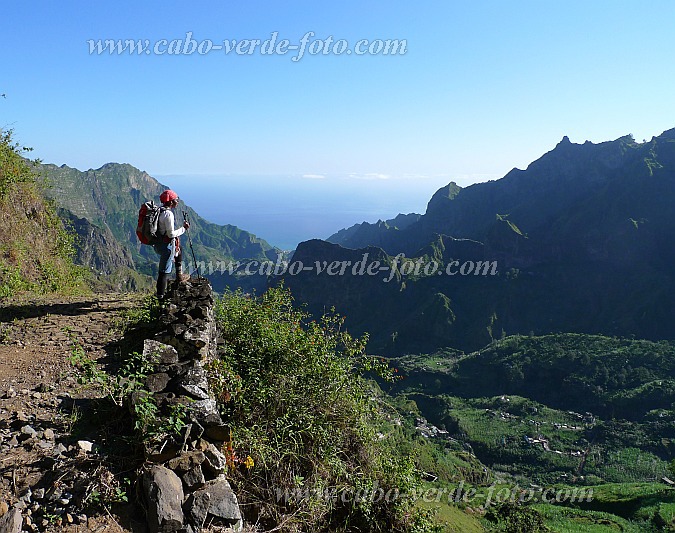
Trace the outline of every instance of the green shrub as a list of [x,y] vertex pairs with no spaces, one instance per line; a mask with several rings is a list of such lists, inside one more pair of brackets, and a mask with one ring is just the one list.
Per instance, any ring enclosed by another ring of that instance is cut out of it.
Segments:
[[[365,355],[365,338],[355,339],[342,329],[343,318],[332,314],[311,322],[306,314],[293,308],[291,294],[283,288],[271,289],[258,299],[237,292],[224,295],[216,310],[223,344],[221,358],[211,366],[211,384],[233,429],[234,445],[240,459],[251,456],[256,466],[242,470],[236,482],[240,484],[244,507],[253,515],[247,518],[284,531],[423,531],[430,521],[412,513],[411,502],[404,496],[417,486],[419,479],[412,460],[393,449],[386,438],[378,438],[375,429],[384,423],[379,407],[380,397],[361,375],[365,371],[383,371],[383,361]],[[393,497],[395,489],[401,496]]]
[[8,192],[15,184],[34,181],[31,169],[22,157],[24,153],[31,151],[30,148],[24,147],[13,141],[11,130],[0,130],[0,198],[4,198]]
[[550,531],[545,525],[543,516],[538,511],[531,507],[509,504],[504,504],[490,509],[486,515],[486,519],[492,524],[491,530],[507,533],[542,533]]

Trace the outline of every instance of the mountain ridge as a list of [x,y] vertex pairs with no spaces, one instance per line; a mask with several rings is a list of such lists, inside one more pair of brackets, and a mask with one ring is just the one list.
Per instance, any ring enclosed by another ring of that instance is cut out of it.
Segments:
[[[141,245],[135,233],[139,207],[147,200],[158,201],[159,193],[168,188],[147,173],[127,163],[106,163],[99,168],[82,171],[65,165],[41,164],[38,170],[49,185],[47,193],[60,207],[78,218],[87,220],[94,226],[110,232],[131,256],[132,264],[126,266],[137,269],[145,275],[155,276],[157,257],[151,247]],[[180,211],[186,211],[191,223],[190,236],[197,258],[205,264],[214,264],[235,260],[258,260],[275,259],[279,251],[264,240],[233,225],[219,225],[205,220],[189,205],[182,203],[176,213],[177,220],[181,220]],[[232,284],[237,280],[223,276],[218,272],[209,272],[209,277],[216,288],[221,291],[226,284]],[[89,266],[105,263],[105,259],[89,257]],[[192,262],[186,257],[186,263],[192,268]],[[184,249],[189,249],[185,238]]]
[[[501,179],[462,188],[452,183],[436,192],[421,218],[401,231],[371,227],[373,242],[391,258],[403,253],[408,258],[434,259],[446,266],[450,260],[497,261],[499,274],[488,278],[403,275],[399,303],[387,300],[385,312],[376,305],[381,291],[375,279],[357,281],[348,272],[337,293],[331,289],[334,279],[306,274],[285,278],[292,290],[313,309],[327,298],[348,317],[352,316],[357,333],[368,330],[376,347],[384,353],[433,350],[446,346],[462,349],[476,349],[503,335],[565,332],[636,336],[654,340],[675,337],[675,329],[668,317],[675,312],[675,279],[670,269],[675,259],[671,244],[675,238],[675,130],[670,130],[648,142],[636,143],[630,135],[602,143],[572,144],[567,137],[523,170],[513,169]],[[351,297],[350,283],[364,292],[357,300]],[[432,301],[439,302],[431,318],[426,307]],[[340,244],[350,248],[349,238]],[[296,253],[305,252],[303,242]],[[466,241],[475,243],[468,251]]]
[[[484,217],[485,211],[489,211],[492,217],[496,214],[509,214],[518,226],[523,225],[528,232],[531,227],[541,226],[545,221],[528,218],[522,221],[518,220],[528,209],[528,203],[548,201],[560,211],[574,204],[583,194],[605,182],[607,178],[607,172],[617,167],[625,156],[628,147],[647,146],[635,143],[631,136],[623,136],[613,141],[577,144],[572,143],[566,135],[554,148],[529,164],[525,170],[514,168],[500,179],[471,185],[463,188],[452,182],[438,190],[429,201],[425,214],[415,223],[402,230],[400,235],[382,237],[381,242],[386,251],[394,255],[400,252],[411,254],[416,251],[406,244],[421,239],[432,240],[434,233],[444,233],[456,237],[468,238],[483,241],[492,222]],[[571,191],[561,191],[559,187],[562,179],[570,185]],[[339,244],[350,248],[352,243],[346,240]]]

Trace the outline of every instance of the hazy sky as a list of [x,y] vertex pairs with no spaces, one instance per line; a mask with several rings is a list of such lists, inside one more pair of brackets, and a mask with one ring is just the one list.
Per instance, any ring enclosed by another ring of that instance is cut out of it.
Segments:
[[[88,170],[112,161],[130,163],[152,174],[291,174],[316,179],[332,175],[374,178],[407,177],[458,178],[462,184],[502,176],[513,167],[524,168],[567,135],[575,142],[601,142],[633,132],[638,142],[675,126],[675,70],[673,66],[675,2],[669,1],[426,1],[228,1],[40,2],[23,0],[3,3],[0,65],[0,126],[14,128],[18,140],[35,148],[34,154],[45,161]],[[309,31],[304,56],[289,48],[286,54],[263,54],[249,42],[242,55],[212,49],[209,53],[169,53],[170,41],[185,38],[188,31],[205,52],[208,42],[220,46],[224,40],[288,40],[288,46],[298,45]],[[149,43],[151,54],[91,54],[89,41],[131,39]],[[365,39],[359,51],[388,39],[405,40],[405,54],[356,54],[356,44]],[[332,53],[311,55],[322,44]],[[355,53],[334,54],[343,46]],[[313,43],[331,38],[332,44]]]

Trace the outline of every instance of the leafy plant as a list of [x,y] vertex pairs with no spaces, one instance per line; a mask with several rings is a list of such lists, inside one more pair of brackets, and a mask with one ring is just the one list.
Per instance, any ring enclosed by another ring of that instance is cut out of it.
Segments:
[[159,411],[152,394],[146,391],[142,391],[133,397],[133,407],[134,429],[140,434],[149,436],[152,432],[151,429],[156,423]]
[[[23,147],[18,143],[13,140],[13,134],[12,130],[0,130],[0,198],[4,198],[12,186],[19,183],[33,182],[34,177],[29,167],[24,160],[24,154],[33,150],[31,148]],[[35,160],[34,164],[40,162]]]
[[88,356],[75,337],[71,335],[71,354],[68,361],[80,371],[79,383],[97,388],[102,392],[106,399],[119,409],[129,400],[133,417],[133,428],[140,440],[151,440],[170,434],[177,434],[186,426],[187,412],[187,405],[177,404],[170,406],[168,413],[161,413],[153,393],[145,388],[145,380],[153,371],[157,363],[157,356],[147,357],[135,351],[127,355],[114,375],[108,373],[98,367],[97,363]]
[[523,532],[534,533],[544,533],[551,530],[545,525],[544,518],[538,511],[531,507],[523,506],[512,504],[503,504],[495,508],[490,509],[486,516],[487,520],[493,523],[493,530],[508,533],[519,533]]
[[[358,531],[422,531],[420,524],[424,521],[405,496],[420,482],[413,460],[392,449],[390,440],[377,438],[375,427],[387,425],[379,405],[382,400],[378,391],[361,377],[362,372],[375,372],[392,379],[395,372],[387,372],[381,360],[368,356],[365,350],[366,338],[353,338],[343,328],[344,317],[329,314],[316,321],[294,307],[289,290],[277,287],[256,298],[240,293],[226,293],[217,306],[217,316],[222,344],[221,358],[210,366],[211,383],[231,424],[237,451],[254,459],[256,467],[240,476],[246,501],[259,510],[259,516],[250,518],[270,521],[269,525],[288,531],[319,529],[329,524],[331,528]],[[366,498],[348,501],[341,495],[368,494],[381,488],[384,492],[396,488],[402,496],[389,501]]]
[[112,375],[99,368],[96,361],[89,358],[82,345],[71,335],[71,354],[68,359],[71,365],[75,367],[80,373],[78,380],[79,384],[93,386],[99,388],[110,401],[118,407],[122,407],[125,401],[132,392],[143,388],[145,379],[157,363],[153,358],[147,359],[136,351],[129,354],[116,374]]
[[165,415],[160,412],[152,393],[146,391],[142,391],[135,397],[133,406],[134,414],[134,428],[143,440],[149,440],[161,438],[167,435],[172,435],[179,434],[186,425],[187,415],[187,406],[183,404],[175,404],[170,407],[168,414]]

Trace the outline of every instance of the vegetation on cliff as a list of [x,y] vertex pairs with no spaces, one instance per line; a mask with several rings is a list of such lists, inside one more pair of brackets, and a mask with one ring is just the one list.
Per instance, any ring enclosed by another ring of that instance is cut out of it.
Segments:
[[72,258],[75,252],[74,238],[66,229],[56,213],[53,203],[45,199],[42,187],[38,182],[35,170],[36,162],[29,162],[23,156],[29,151],[14,140],[11,131],[0,130],[0,212],[2,216],[2,231],[0,235],[0,298],[5,298],[22,291],[31,291],[41,293],[59,291],[72,291],[79,287],[83,273],[73,265]]

